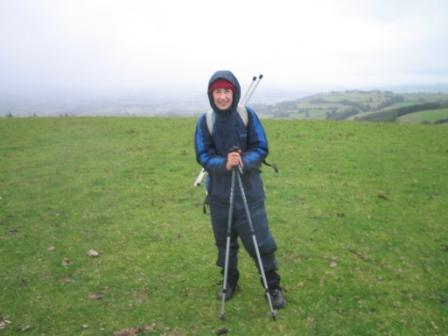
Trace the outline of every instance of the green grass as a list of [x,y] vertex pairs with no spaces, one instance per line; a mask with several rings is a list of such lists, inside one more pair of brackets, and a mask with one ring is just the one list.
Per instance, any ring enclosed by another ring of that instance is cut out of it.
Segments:
[[419,123],[426,122],[433,123],[437,121],[438,120],[444,120],[448,119],[448,108],[440,108],[442,109],[420,111],[402,116],[397,119],[398,122],[411,123]]
[[[279,247],[277,255],[288,305],[275,322],[270,319],[254,264],[241,250],[241,292],[226,304],[227,321],[219,321],[219,302],[214,299],[220,276],[215,264],[216,254],[208,216],[202,214],[203,190],[193,189],[192,184],[199,168],[194,159],[193,134],[195,120],[186,118],[2,118],[0,122],[0,317],[0,335],[111,335],[120,330],[153,325],[144,335],[211,335],[221,328],[227,328],[230,335],[446,335],[448,330],[448,135],[444,126],[314,121],[264,120],[271,147],[270,160],[279,165],[279,175],[263,167],[270,225]],[[96,259],[86,255],[90,248],[101,253]],[[71,262],[63,266],[64,257]]]

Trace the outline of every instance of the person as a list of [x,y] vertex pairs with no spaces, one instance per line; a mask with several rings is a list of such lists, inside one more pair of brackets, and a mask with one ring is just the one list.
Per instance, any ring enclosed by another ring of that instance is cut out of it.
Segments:
[[[242,180],[266,277],[273,306],[276,309],[285,307],[286,301],[282,294],[275,253],[277,246],[268,226],[268,222],[264,203],[265,199],[264,187],[260,175],[260,166],[268,154],[268,144],[264,129],[256,114],[251,108],[247,106],[248,122],[246,126],[237,110],[241,92],[238,80],[230,70],[216,71],[209,80],[207,91],[209,101],[214,113],[214,120],[212,132],[209,131],[205,114],[200,116],[196,125],[194,142],[197,162],[208,172],[206,184],[207,188],[207,200],[210,210],[213,233],[218,252],[216,265],[221,268],[221,274],[224,274],[227,230],[229,211],[231,176],[232,169],[239,166],[242,170]],[[227,300],[231,299],[239,288],[238,283],[239,278],[238,263],[239,237],[245,249],[254,260],[258,268],[255,249],[241,194],[236,181],[234,191],[234,202],[228,272],[228,281],[227,292],[220,289],[217,296],[220,301],[223,297]],[[236,146],[240,151],[232,151]]]

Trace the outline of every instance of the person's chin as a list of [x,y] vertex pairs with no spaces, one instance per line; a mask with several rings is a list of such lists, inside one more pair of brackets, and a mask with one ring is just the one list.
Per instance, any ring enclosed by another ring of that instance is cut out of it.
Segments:
[[230,107],[230,105],[217,105],[217,106],[221,111],[225,111],[229,109]]

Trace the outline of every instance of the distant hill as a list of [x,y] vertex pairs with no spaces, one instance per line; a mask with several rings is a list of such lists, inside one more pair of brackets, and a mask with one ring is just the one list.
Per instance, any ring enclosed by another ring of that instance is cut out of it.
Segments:
[[[208,99],[204,90],[200,89],[183,90],[182,88],[175,88],[171,90],[164,88],[150,88],[134,92],[112,93],[97,95],[93,93],[83,94],[72,94],[65,92],[57,92],[37,95],[15,94],[0,92],[0,116],[85,116],[89,115],[100,116],[195,116],[209,109]],[[261,104],[275,104],[282,101],[302,98],[313,93],[303,91],[269,87],[260,87],[255,92],[250,102]]]
[[[254,107],[259,115],[266,118],[377,121],[440,124],[448,121],[448,84],[428,87],[415,86],[395,87],[397,91],[383,90],[351,90],[316,93],[261,86],[254,94],[249,104]],[[183,91],[179,90],[166,91],[160,88],[144,91],[97,96],[93,94],[73,96],[65,94],[55,94],[35,97],[6,94],[0,93],[0,116],[14,117],[19,116],[179,116],[196,116],[210,108],[206,94],[200,90]],[[403,92],[407,89],[423,90],[417,93]],[[441,91],[426,92],[425,89],[438,89]],[[446,87],[446,92],[442,91]]]
[[[403,93],[399,94],[389,91],[374,90],[370,91],[350,90],[352,91],[336,91],[317,94],[295,100],[285,101],[272,105],[256,105],[257,112],[265,117],[276,118],[309,119],[344,120],[403,122],[434,123],[444,123],[448,118],[448,93]],[[419,113],[419,118],[401,118],[405,115],[415,114]],[[425,118],[424,110],[428,113],[428,118]]]

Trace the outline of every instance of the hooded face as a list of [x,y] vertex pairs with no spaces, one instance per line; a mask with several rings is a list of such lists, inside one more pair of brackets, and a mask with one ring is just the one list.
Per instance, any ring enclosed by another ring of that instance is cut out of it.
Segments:
[[[240,86],[238,81],[231,71],[218,71],[210,78],[208,88],[208,95],[210,104],[212,108],[216,111],[226,111],[230,112],[236,110],[240,97]],[[225,85],[220,87],[216,87],[215,82],[222,82],[222,80],[229,83],[231,87]]]
[[227,110],[231,107],[233,100],[233,92],[231,89],[221,88],[217,88],[212,91],[212,94],[214,103],[218,109],[223,111]]

